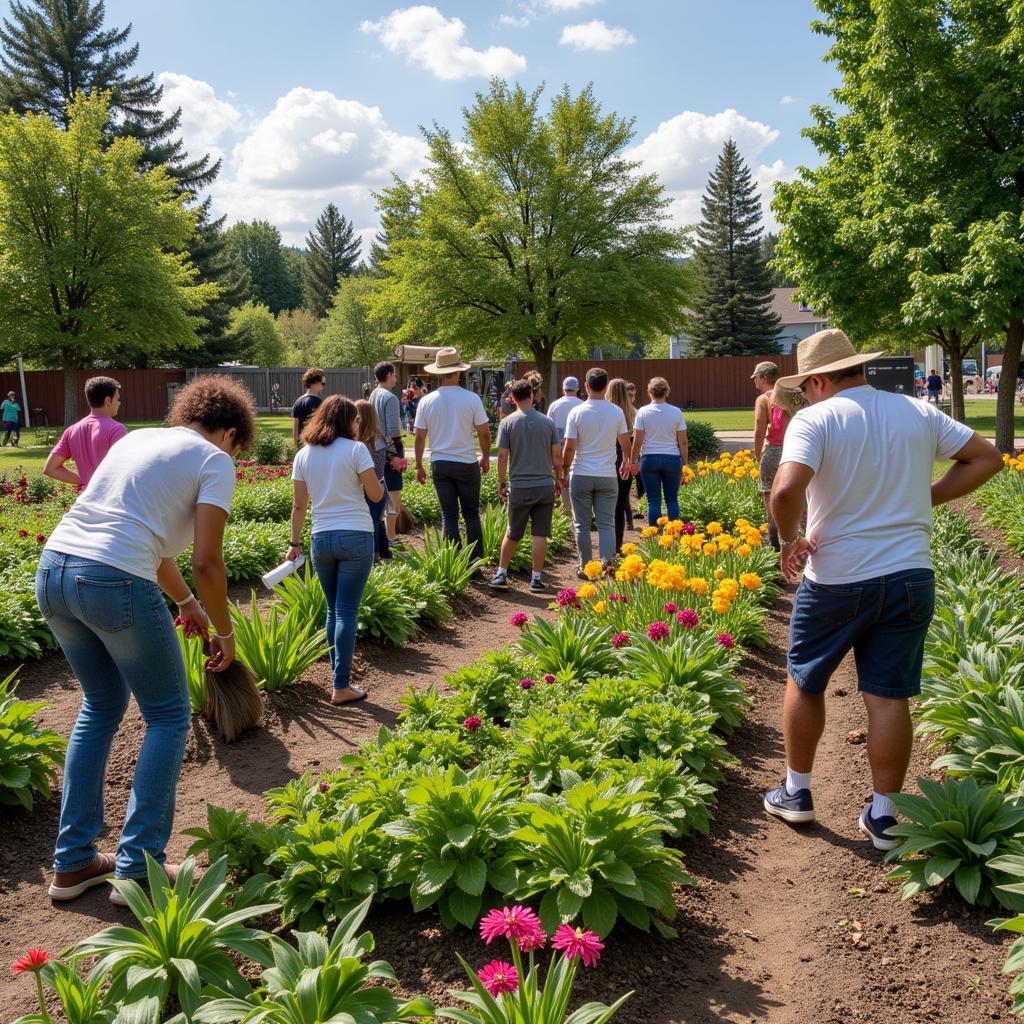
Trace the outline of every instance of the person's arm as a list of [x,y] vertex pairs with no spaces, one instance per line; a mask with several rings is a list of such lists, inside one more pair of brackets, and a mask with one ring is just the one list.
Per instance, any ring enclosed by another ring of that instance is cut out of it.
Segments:
[[157,569],[157,582],[163,592],[176,606],[176,617],[183,622],[186,636],[198,635],[208,641],[210,621],[199,600],[189,588],[173,558],[162,558]]
[[223,507],[199,502],[195,508],[194,541],[192,559],[192,572],[197,594],[215,630],[210,636],[211,655],[206,669],[217,672],[227,668],[235,658],[235,640],[227,600],[227,581],[222,549],[224,529],[229,514]]
[[564,442],[562,456],[562,481],[564,487],[568,487],[570,471],[574,458],[577,445],[576,437],[571,438],[567,437]]
[[381,500],[384,495],[384,489],[382,484],[376,473],[376,469],[371,467],[358,473],[366,497],[372,502],[377,502]]
[[685,467],[688,462],[688,447],[687,430],[684,428],[677,431],[677,443],[682,461],[682,466]]
[[506,477],[509,459],[509,449],[499,446],[497,460],[498,490],[500,497],[507,500],[508,496],[508,487],[506,481]]
[[1003,467],[1002,456],[996,447],[988,440],[975,432],[964,446],[953,455],[953,464],[945,474],[931,485],[931,500],[934,507],[972,492],[998,473]]
[[299,445],[299,418],[295,416],[293,411],[293,414],[291,428],[293,447],[297,449]]
[[770,498],[771,512],[777,526],[781,547],[781,567],[783,574],[788,581],[795,582],[808,558],[816,549],[815,541],[800,536],[801,521],[806,504],[806,490],[814,475],[812,468],[800,462],[783,462],[775,477]]
[[754,461],[759,463],[762,454],[764,442],[769,422],[769,407],[764,395],[760,395],[755,403],[754,443],[753,447]]
[[551,455],[553,474],[555,481],[556,497],[561,488],[562,470],[562,453],[557,441],[551,445]]
[[490,433],[488,423],[484,422],[476,427],[478,437],[482,454],[479,462],[481,473],[485,474],[489,471],[490,457]]
[[404,458],[404,446],[401,421],[401,405],[398,397],[392,394],[386,403],[388,423],[384,431],[385,435],[391,439],[395,452],[395,459]]
[[43,469],[44,475],[52,479],[77,486],[81,485],[80,477],[74,472],[65,466],[68,457],[62,457],[55,448],[49,455]]
[[425,484],[426,480],[425,471],[423,466],[423,462],[427,432],[425,428],[417,426],[415,429],[415,457],[417,481],[421,485]]
[[[642,446],[645,435],[645,431],[642,429],[634,428],[633,442],[629,454],[629,459],[630,463],[639,461]],[[628,449],[623,449],[624,454]]]
[[294,479],[293,484],[293,502],[290,520],[290,544],[286,554],[286,561],[294,561],[301,552],[301,537],[305,522],[306,513],[308,505],[308,488],[305,481]]
[[[639,466],[638,460],[633,460],[630,437],[626,431],[617,435],[617,442],[622,453],[622,463],[620,471],[620,475],[623,480],[628,480],[633,474],[633,467],[636,466],[638,472]],[[631,455],[627,461],[627,453]]]

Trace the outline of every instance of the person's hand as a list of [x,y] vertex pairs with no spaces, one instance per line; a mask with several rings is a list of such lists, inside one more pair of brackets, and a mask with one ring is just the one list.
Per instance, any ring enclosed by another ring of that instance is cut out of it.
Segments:
[[419,485],[425,485],[426,481],[426,475],[424,470],[422,466],[418,466],[416,470],[416,478]]
[[301,553],[301,547],[297,545],[289,545],[285,558],[286,561],[293,562],[298,558]]
[[624,481],[630,480],[632,475],[631,470],[631,466],[630,462],[623,460],[619,473],[620,478]]
[[205,610],[197,599],[193,599],[177,609],[177,622],[181,624],[185,638],[190,638],[198,636],[206,640],[209,634],[210,622]]
[[630,462],[631,475],[635,477],[639,475],[640,471],[640,461],[635,459]]
[[509,487],[507,483],[500,483],[498,489],[499,496],[504,500],[508,500],[509,494]]
[[568,490],[570,483],[570,477],[569,473],[564,473],[562,479],[562,486],[563,490]]
[[489,454],[483,454],[481,457],[479,462],[481,474],[486,475],[489,470]]
[[799,537],[791,544],[781,546],[780,564],[783,575],[788,582],[796,582],[801,574],[808,559],[817,549],[817,542],[805,537]]
[[235,640],[233,635],[222,637],[211,633],[210,640],[211,653],[206,665],[206,671],[219,672],[223,671],[235,660]]

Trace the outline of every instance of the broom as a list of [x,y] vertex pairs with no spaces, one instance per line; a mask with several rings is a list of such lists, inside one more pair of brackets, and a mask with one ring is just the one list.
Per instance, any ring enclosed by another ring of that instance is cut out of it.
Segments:
[[[263,724],[264,710],[255,675],[250,668],[236,658],[227,668],[219,672],[206,671],[206,700],[202,713],[216,728],[225,742],[234,742],[245,730]],[[210,648],[208,642],[204,642],[204,654],[209,658]]]

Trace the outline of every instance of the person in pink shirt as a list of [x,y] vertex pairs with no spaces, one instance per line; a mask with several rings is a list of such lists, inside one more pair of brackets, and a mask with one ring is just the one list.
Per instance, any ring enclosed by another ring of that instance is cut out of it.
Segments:
[[[112,446],[128,433],[126,426],[114,419],[121,403],[120,384],[112,378],[100,376],[91,378],[85,384],[85,395],[91,411],[88,415],[65,429],[59,441],[49,456],[43,470],[45,475],[59,481],[85,487]],[[77,471],[66,468],[66,463],[73,459]]]

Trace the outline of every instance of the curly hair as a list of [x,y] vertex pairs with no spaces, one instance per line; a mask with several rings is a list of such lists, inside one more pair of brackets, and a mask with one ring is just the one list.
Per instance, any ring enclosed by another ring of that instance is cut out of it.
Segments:
[[209,431],[235,429],[236,444],[243,450],[250,446],[255,432],[255,406],[252,394],[243,384],[226,375],[201,376],[177,392],[166,421],[169,426],[185,426],[196,422]]
[[323,369],[315,367],[307,369],[303,374],[301,379],[303,387],[308,389],[317,383],[326,382],[326,375]]

